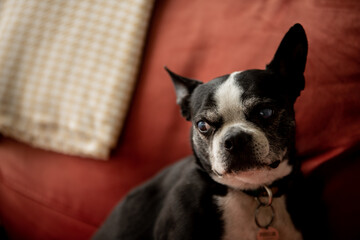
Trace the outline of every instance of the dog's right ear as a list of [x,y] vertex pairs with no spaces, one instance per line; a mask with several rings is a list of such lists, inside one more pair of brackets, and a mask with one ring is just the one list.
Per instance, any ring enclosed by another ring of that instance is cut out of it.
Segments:
[[272,61],[268,64],[266,68],[280,74],[282,76],[289,80],[286,84],[288,85],[291,92],[295,100],[299,96],[301,91],[305,88],[305,83],[304,74],[307,57],[308,48],[308,44],[306,34],[304,29],[301,25],[297,23],[289,29],[290,30],[286,33],[277,50]]
[[165,68],[165,69],[169,74],[173,82],[175,88],[176,96],[176,101],[179,106],[180,106],[182,115],[186,120],[190,121],[191,119],[190,105],[189,104],[190,97],[194,89],[198,86],[202,84],[202,82],[180,76],[171,71],[166,67]]

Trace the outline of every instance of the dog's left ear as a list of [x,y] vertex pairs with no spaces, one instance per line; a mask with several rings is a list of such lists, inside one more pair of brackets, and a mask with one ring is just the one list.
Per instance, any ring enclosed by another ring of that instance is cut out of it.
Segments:
[[195,88],[201,84],[202,84],[202,82],[195,80],[183,77],[176,74],[171,71],[166,67],[165,68],[165,69],[169,74],[173,82],[175,88],[176,96],[176,101],[179,106],[180,106],[182,115],[185,119],[189,121],[191,120],[190,102],[190,97]]
[[304,30],[301,24],[298,23],[291,27],[282,40],[275,54],[273,59],[266,67],[267,70],[270,70],[281,75],[285,79],[292,82],[285,82],[290,88],[290,90],[294,96],[294,100],[298,97],[305,86],[304,73],[306,63],[308,48],[308,44],[306,35]]

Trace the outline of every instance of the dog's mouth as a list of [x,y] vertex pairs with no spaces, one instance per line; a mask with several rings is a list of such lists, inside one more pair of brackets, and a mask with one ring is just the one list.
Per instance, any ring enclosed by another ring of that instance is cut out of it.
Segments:
[[281,161],[279,160],[277,160],[267,166],[271,167],[269,168],[275,169],[280,165]]
[[278,179],[280,179],[290,174],[292,170],[292,165],[289,164],[287,156],[287,149],[285,148],[284,150],[277,154],[270,153],[260,160],[255,159],[242,165],[235,165],[235,167],[231,167],[231,165],[222,165],[222,167],[218,167],[218,165],[213,166],[212,173],[213,171],[212,177],[215,181],[232,188],[241,190],[248,189],[256,189],[264,185],[269,185]]
[[[260,166],[255,167],[257,168],[249,169],[250,170],[248,171],[255,170],[269,170],[278,168],[281,162],[281,160],[277,160],[269,164],[263,164]],[[228,173],[221,173],[214,169],[212,170],[217,177],[223,177],[223,176]],[[229,171],[229,174],[238,174],[240,172],[247,172],[248,170],[238,170],[236,171]]]
[[279,179],[284,177],[291,173],[293,167],[287,163],[289,162],[285,159],[283,160],[276,160],[269,164],[263,164],[253,168],[245,170],[233,171],[221,173],[215,170],[212,170],[214,174],[212,176],[214,180],[220,183],[231,187],[237,189],[255,189],[259,187],[264,185],[268,185]]

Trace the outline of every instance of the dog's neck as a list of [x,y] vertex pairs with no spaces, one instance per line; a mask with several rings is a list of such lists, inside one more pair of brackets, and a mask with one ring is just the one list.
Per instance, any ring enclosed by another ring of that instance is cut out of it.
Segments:
[[[276,181],[267,187],[272,191],[273,197],[280,197],[287,193],[289,190],[293,185],[295,177],[295,173],[294,172],[289,175],[283,178]],[[264,187],[260,187],[260,188],[252,190],[241,190],[245,193],[250,196],[255,197],[263,197],[268,195],[266,190]]]

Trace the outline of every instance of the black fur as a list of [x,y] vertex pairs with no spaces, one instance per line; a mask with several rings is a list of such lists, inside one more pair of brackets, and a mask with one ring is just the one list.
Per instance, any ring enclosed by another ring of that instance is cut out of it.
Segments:
[[[214,196],[225,196],[228,190],[227,186],[215,182],[210,175],[213,173],[209,161],[209,154],[204,146],[211,142],[214,132],[224,124],[224,120],[221,115],[214,114],[208,117],[205,113],[215,108],[214,92],[230,75],[225,75],[204,84],[196,80],[184,78],[166,69],[173,80],[177,95],[177,102],[180,106],[183,117],[193,123],[192,137],[192,144],[194,151],[194,156],[187,158],[164,170],[154,178],[129,193],[124,200],[119,203],[93,239],[124,239],[129,240],[162,239],[182,240],[195,239],[220,239],[223,234],[223,225],[220,211],[214,202]],[[246,119],[263,129],[273,148],[278,148],[287,146],[289,150],[287,154],[294,167],[294,173],[280,181],[285,194],[301,175],[299,171],[299,164],[294,156],[295,152],[295,132],[293,104],[304,87],[304,73],[307,51],[307,43],[305,33],[301,25],[297,24],[291,28],[282,41],[273,59],[267,66],[265,70],[247,70],[238,75],[236,80],[245,91],[241,99],[245,100],[252,97],[271,99],[271,102],[261,103],[261,101],[247,108]],[[270,105],[281,113],[272,118],[272,122],[260,120],[254,115],[258,108]],[[198,121],[205,119],[214,127],[207,133],[206,139],[199,143],[194,132]],[[233,151],[248,151],[237,143],[238,148]],[[245,165],[233,165],[233,169],[241,169]],[[252,166],[251,159],[247,159],[249,167]]]
[[127,239],[125,240],[166,239],[180,240],[189,239],[220,239],[222,231],[222,224],[220,220],[220,213],[217,208],[212,199],[213,195],[226,195],[226,187],[216,183],[197,165],[193,157],[189,157],[164,170],[154,178],[148,182],[132,191],[114,210],[100,230],[96,234],[93,239]]

